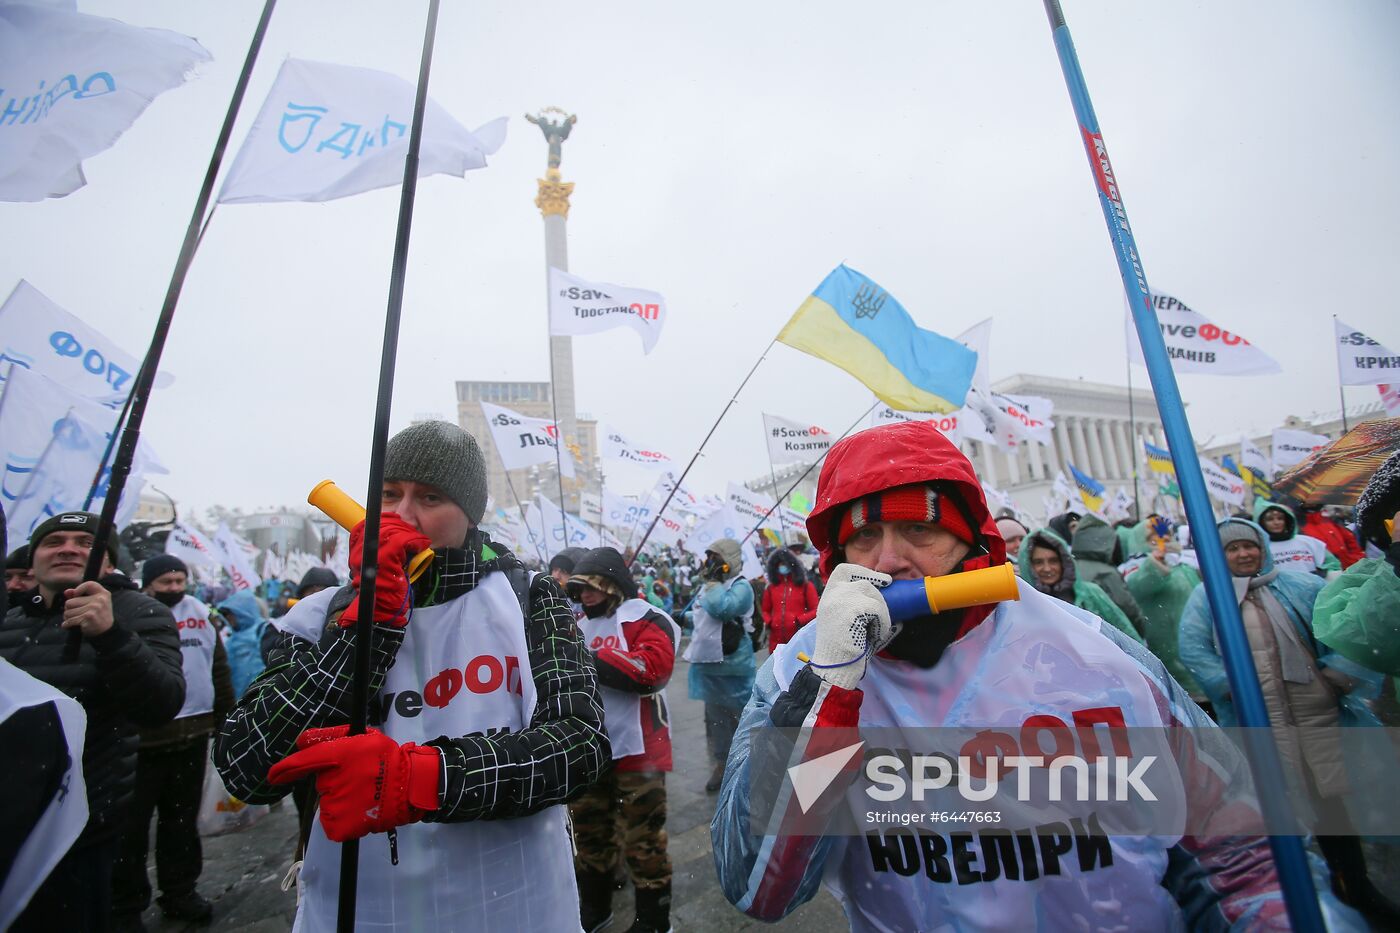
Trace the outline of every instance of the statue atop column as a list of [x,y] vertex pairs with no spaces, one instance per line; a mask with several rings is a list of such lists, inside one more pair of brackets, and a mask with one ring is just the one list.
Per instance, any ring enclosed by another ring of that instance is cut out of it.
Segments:
[[[568,114],[558,107],[545,107],[536,115],[526,115],[526,119],[539,127],[549,145],[548,156],[548,170],[558,173],[562,155],[562,144],[568,137],[573,126],[577,121],[576,115]],[[563,118],[557,121],[550,119],[547,114],[557,114]]]
[[[577,117],[556,107],[544,107],[535,115],[526,114],[527,121],[538,126],[549,145],[546,177],[538,180],[538,193],[535,202],[543,216],[558,215],[567,218],[569,210],[569,198],[574,187],[573,183],[563,181],[559,169],[562,156],[562,144],[569,136]],[[559,119],[550,118],[550,114],[557,115]]]

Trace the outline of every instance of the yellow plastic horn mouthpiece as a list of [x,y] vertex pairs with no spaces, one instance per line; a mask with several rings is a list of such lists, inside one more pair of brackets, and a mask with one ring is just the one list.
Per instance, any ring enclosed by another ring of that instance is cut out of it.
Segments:
[[[308,503],[320,510],[344,529],[351,530],[365,519],[367,510],[331,480],[327,479],[317,484],[307,496]],[[408,574],[410,581],[416,581],[433,559],[435,553],[430,549],[424,549],[409,561]]]
[[934,614],[944,611],[978,605],[1018,600],[1019,594],[1015,572],[1010,562],[1001,565],[937,577],[926,577],[923,582],[930,610]]

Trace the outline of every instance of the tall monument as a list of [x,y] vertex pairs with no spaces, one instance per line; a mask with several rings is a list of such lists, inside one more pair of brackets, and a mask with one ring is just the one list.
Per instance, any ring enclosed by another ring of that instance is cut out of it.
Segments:
[[[564,141],[568,138],[577,118],[556,107],[544,107],[535,115],[526,114],[526,119],[539,127],[548,144],[548,159],[545,177],[538,180],[538,192],[535,201],[544,221],[546,256],[547,315],[548,311],[548,269],[552,267],[568,271],[566,225],[574,183],[563,181],[559,169]],[[552,393],[562,438],[567,447],[578,450],[578,440],[571,337],[551,334],[550,343]],[[560,505],[571,511],[578,510],[578,484],[565,480],[566,502]],[[576,466],[581,481],[591,472],[591,463],[577,462]]]

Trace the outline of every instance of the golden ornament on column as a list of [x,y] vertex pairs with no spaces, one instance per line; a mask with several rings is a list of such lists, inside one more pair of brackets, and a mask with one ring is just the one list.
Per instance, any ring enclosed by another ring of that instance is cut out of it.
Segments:
[[[568,137],[577,119],[576,115],[569,114],[557,107],[545,107],[536,115],[527,114],[525,119],[539,127],[549,145],[547,172],[545,178],[538,180],[538,194],[534,202],[544,216],[552,215],[569,216],[569,198],[574,188],[574,183],[563,181],[559,169],[562,156],[562,144]],[[548,114],[557,114],[560,119],[552,119]]]

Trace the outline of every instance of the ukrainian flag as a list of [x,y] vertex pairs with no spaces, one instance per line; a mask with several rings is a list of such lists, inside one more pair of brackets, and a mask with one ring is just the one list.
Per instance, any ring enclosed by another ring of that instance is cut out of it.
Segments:
[[1105,488],[1103,484],[1090,476],[1080,471],[1071,464],[1067,464],[1071,473],[1072,478],[1078,488],[1081,498],[1089,510],[1097,513],[1102,511],[1105,500]]
[[962,408],[976,367],[977,354],[958,342],[917,326],[903,306],[869,278],[844,265],[838,266],[802,304],[775,339],[840,367],[869,387],[879,399],[897,410],[947,413]]
[[1273,492],[1271,485],[1255,470],[1248,468],[1241,468],[1237,466],[1232,456],[1226,454],[1222,459],[1222,467],[1229,472],[1241,478],[1249,486],[1256,497],[1272,500]]
[[1175,476],[1175,467],[1169,451],[1151,444],[1144,439],[1143,443],[1147,465],[1153,472]]

